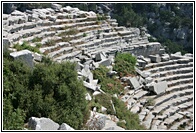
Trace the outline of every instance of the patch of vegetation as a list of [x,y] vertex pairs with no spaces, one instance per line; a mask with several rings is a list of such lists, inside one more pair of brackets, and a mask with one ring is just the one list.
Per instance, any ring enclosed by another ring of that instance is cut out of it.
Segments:
[[68,35],[74,35],[80,32],[75,28],[70,28],[72,29],[68,29],[70,30],[65,33]]
[[19,61],[14,61],[6,54],[3,59],[3,109],[3,129],[5,130],[22,129],[25,122],[27,122],[30,117],[46,117],[51,119],[60,124],[65,122],[71,126],[76,129],[81,129],[85,123],[83,124],[85,120],[84,116],[88,116],[87,101],[86,103],[85,96],[86,90],[81,81],[77,79],[77,73],[74,68],[75,68],[75,64],[69,62],[61,63],[62,64],[52,62],[49,58],[44,59],[43,63],[36,64],[33,70],[28,67],[23,63]]
[[33,38],[32,42],[35,43],[35,42],[39,42],[43,39],[40,37],[37,37]]
[[14,45],[13,49],[14,47],[17,51],[24,50],[26,49],[31,51],[34,52],[40,53],[39,48],[37,47],[33,47],[28,44],[28,42],[24,41],[22,45],[18,44],[18,43]]
[[83,37],[86,37],[87,35],[87,33],[83,33]]
[[116,115],[119,119],[127,121],[126,122],[126,124],[122,123],[118,123],[118,125],[126,129],[127,130],[145,130],[146,128],[144,126],[140,125],[139,117],[138,114],[135,114],[129,111],[129,109],[128,111],[124,102],[116,98],[112,97],[113,102],[116,110]]
[[44,44],[47,46],[54,46],[56,42],[53,40],[49,40]]
[[150,106],[154,106],[155,104],[155,102],[153,98],[148,98],[145,104],[145,107]]
[[111,77],[107,76],[107,74],[109,71],[109,69],[104,66],[99,66],[101,67],[93,71],[94,78],[99,80],[99,84],[101,85],[101,89],[105,92],[111,94],[115,94],[115,93],[119,94],[122,90],[123,92],[123,87],[120,82],[119,80],[114,77]]
[[115,61],[114,70],[118,72],[120,77],[130,74],[135,74],[135,68],[134,68],[136,64],[137,59],[129,53],[117,53],[116,58],[115,56]]
[[106,16],[105,15],[101,15],[97,14],[97,20],[99,21],[106,20]]

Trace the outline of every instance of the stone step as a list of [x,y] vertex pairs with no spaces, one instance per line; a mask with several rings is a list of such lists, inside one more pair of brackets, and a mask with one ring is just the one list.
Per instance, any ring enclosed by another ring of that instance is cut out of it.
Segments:
[[166,77],[158,78],[154,80],[161,81],[172,81],[180,79],[189,78],[193,78],[193,72],[189,72],[191,73],[180,74],[170,75]]
[[189,121],[189,119],[182,119],[179,121],[174,123],[169,129],[170,130],[180,130],[178,129],[180,125],[187,125]]
[[193,78],[185,78],[187,79],[183,79],[175,80],[167,82],[168,87],[177,86],[183,84],[192,83],[193,82]]
[[161,78],[166,77],[170,75],[180,74],[184,74],[188,73],[193,72],[193,68],[189,67],[187,68],[186,66],[185,68],[181,68],[173,70],[169,70],[155,73],[151,74],[151,77],[154,78]]
[[153,120],[154,116],[150,111],[145,118],[144,121],[140,122],[143,124],[144,124],[147,129],[150,129],[152,120]]
[[182,84],[177,86],[173,86],[166,89],[166,92],[171,92],[184,90],[188,89],[192,89],[193,87],[193,83],[189,83],[185,84]]

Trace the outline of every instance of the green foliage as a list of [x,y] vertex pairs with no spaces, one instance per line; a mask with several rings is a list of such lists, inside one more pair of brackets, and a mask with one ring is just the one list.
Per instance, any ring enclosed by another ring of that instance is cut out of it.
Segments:
[[119,119],[127,121],[126,122],[125,126],[123,123],[118,123],[119,126],[124,127],[125,127],[126,130],[145,130],[145,127],[141,125],[140,124],[138,115],[133,113],[128,110],[127,109],[124,102],[119,100],[119,99],[113,97],[112,99],[116,110],[116,115]]
[[76,129],[81,129],[86,119],[84,116],[89,116],[85,113],[89,113],[87,109],[87,104],[85,98],[86,89],[84,87],[82,82],[77,79],[77,73],[74,68],[75,68],[75,64],[68,62],[62,63],[60,64],[52,62],[46,57],[42,63],[36,65],[32,71],[23,63],[19,61],[13,61],[5,55],[4,57],[3,72],[3,111],[3,119],[4,123],[3,127],[6,131],[6,129],[22,129],[24,123],[28,121],[29,118],[33,116],[38,117],[48,117],[60,124],[64,122]]
[[101,89],[105,92],[111,94],[115,94],[115,93],[119,94],[123,89],[123,87],[118,80],[119,79],[115,79],[115,77],[108,77],[107,74],[109,72],[109,68],[108,70],[105,66],[99,66],[101,67],[93,71],[94,78],[99,80],[100,86],[101,84]]
[[25,50],[26,49],[31,51],[34,52],[40,53],[39,48],[37,47],[33,47],[28,44],[28,42],[24,41],[22,45],[18,44],[18,43],[14,45],[14,48],[18,50],[16,51]]
[[83,37],[86,37],[88,35],[85,33],[83,33]]
[[123,26],[132,27],[138,27],[142,26],[144,21],[142,17],[134,12],[132,9],[132,4],[130,3],[116,3],[118,4],[114,4],[113,8],[114,8],[113,16],[112,17],[116,19],[117,19],[117,20],[119,24],[119,25]]
[[166,39],[159,37],[158,39],[159,43],[160,41],[162,45],[167,46],[166,48],[166,52],[168,53],[172,53],[172,54],[180,51],[183,55],[184,54],[187,52],[183,49],[185,48],[181,45],[171,41],[172,40]]
[[33,38],[32,42],[35,43],[35,42],[39,42],[43,39],[39,37],[34,37],[36,38]]
[[124,76],[128,74],[135,74],[135,70],[134,68],[136,64],[136,60],[137,62],[136,58],[129,53],[117,53],[116,58],[115,56],[115,61],[114,70],[120,73],[120,76]]
[[111,96],[103,94],[99,94],[101,95],[97,95],[95,98],[95,103],[98,103],[106,108],[107,108],[107,114],[111,114],[111,115],[116,113],[114,111],[114,109],[113,111],[112,105],[110,100],[112,100]]
[[106,16],[105,15],[101,15],[97,14],[97,20],[99,21],[106,20]]
[[145,106],[154,106],[155,105],[155,101],[151,98],[148,98],[145,104]]
[[50,46],[56,45],[54,44],[57,43],[53,40],[48,40],[45,44],[45,45]]

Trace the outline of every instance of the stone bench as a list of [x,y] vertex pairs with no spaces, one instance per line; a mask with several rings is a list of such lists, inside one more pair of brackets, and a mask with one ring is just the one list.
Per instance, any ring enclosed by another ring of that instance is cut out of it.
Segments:
[[147,129],[150,129],[152,120],[153,120],[154,116],[150,111],[145,118],[144,121],[140,122],[143,124],[144,124]]
[[60,56],[56,58],[54,58],[54,61],[56,61],[60,62],[65,60],[69,60],[75,57],[80,54],[81,54],[81,51],[74,51],[74,52]]
[[193,72],[193,68],[178,68],[180,69],[169,70],[155,73],[151,74],[151,77],[154,78],[160,78],[165,77],[170,75],[179,74],[184,74],[188,73]]
[[177,86],[181,84],[193,83],[191,82],[193,82],[193,78],[187,78],[183,79],[180,79],[167,82],[168,86],[169,87],[173,86]]
[[178,130],[178,127],[181,125],[188,124],[189,120],[190,119],[183,119],[178,122],[176,122],[168,129],[171,130]]
[[147,70],[153,68],[164,66],[176,64],[177,62],[177,60],[168,60],[170,61],[156,63],[150,63],[146,65],[145,70]]
[[74,47],[64,47],[66,48],[61,48],[58,50],[52,52],[48,54],[50,56],[48,57],[55,58],[60,55],[62,54],[66,54],[70,52],[72,52],[73,48]]
[[167,81],[167,82],[176,80],[181,79],[189,78],[193,78],[193,73],[192,72],[190,73],[180,74],[170,75],[166,77],[159,78],[155,79],[158,81]]
[[170,92],[179,91],[187,89],[192,89],[193,87],[193,83],[188,83],[190,84],[184,84],[176,86],[173,86],[166,89],[166,92]]
[[175,113],[175,114],[168,118],[167,118],[163,121],[164,125],[172,125],[172,123],[173,123],[177,120],[179,120],[183,118],[183,115],[181,115],[177,113]]

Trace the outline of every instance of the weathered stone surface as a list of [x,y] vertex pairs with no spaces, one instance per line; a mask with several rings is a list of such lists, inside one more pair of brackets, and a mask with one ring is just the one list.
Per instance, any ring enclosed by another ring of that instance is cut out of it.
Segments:
[[105,60],[106,59],[106,55],[102,52],[95,55],[95,61],[97,62],[98,61]]
[[114,121],[110,120],[106,120],[106,122],[105,127],[101,130],[126,130],[124,128],[117,126],[117,125]]
[[37,61],[41,62],[42,60],[42,55],[41,55],[37,53],[33,53],[34,59],[36,61]]
[[55,10],[55,11],[59,11],[62,7],[63,6],[58,4],[52,3],[51,6],[51,8]]
[[75,130],[67,124],[66,123],[62,123],[58,129],[59,130]]
[[21,50],[23,51],[14,52],[10,53],[10,56],[17,60],[19,60],[17,59],[21,60],[26,64],[31,67],[33,67],[34,66],[32,53],[28,50]]
[[156,55],[149,55],[149,57],[151,60],[151,62],[156,63],[157,63],[161,62],[161,58],[158,54]]
[[132,88],[136,90],[139,89],[140,85],[138,81],[135,77],[133,77],[127,80],[129,82],[127,83],[131,85],[131,87],[134,87]]
[[89,93],[86,93],[85,98],[86,100],[91,101],[92,99],[92,98]]
[[59,128],[59,124],[54,122],[55,121],[50,120],[52,119],[42,117],[42,118],[31,117],[29,120],[28,125],[30,129],[35,130],[57,130]]
[[154,92],[154,93],[158,95],[159,94],[164,93],[168,87],[167,84],[167,82],[165,81],[160,81],[162,82],[155,83],[151,86],[153,87],[150,87],[150,90]]
[[100,130],[104,128],[105,127],[106,117],[106,116],[100,113],[91,112],[91,116],[89,121],[87,123],[88,128],[91,130],[94,130],[92,129],[96,130]]
[[10,43],[9,39],[5,38],[3,38],[3,52],[7,51],[10,45]]

